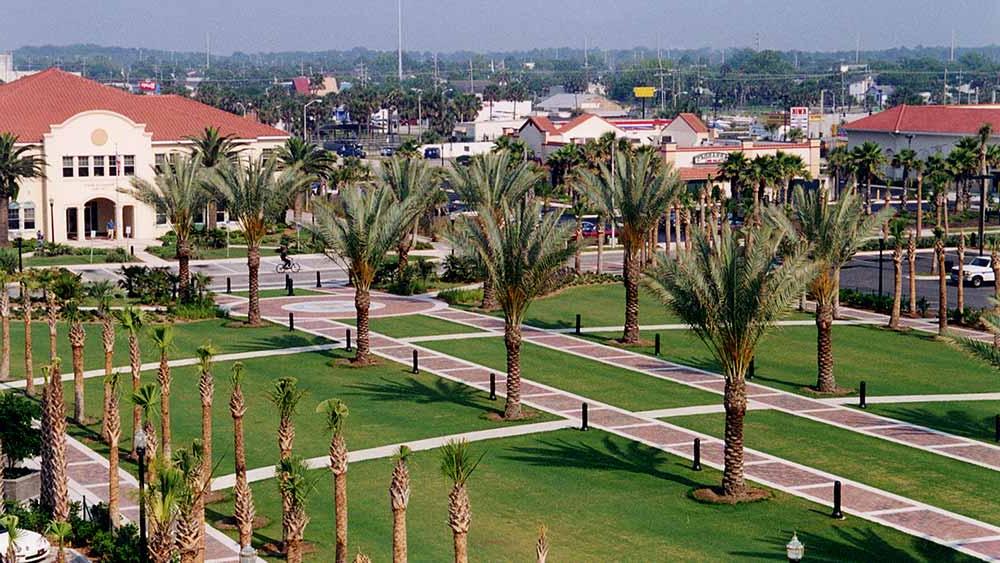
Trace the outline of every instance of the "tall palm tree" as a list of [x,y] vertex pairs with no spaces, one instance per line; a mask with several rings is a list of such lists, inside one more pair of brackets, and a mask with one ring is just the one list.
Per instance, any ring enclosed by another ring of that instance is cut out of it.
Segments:
[[408,265],[408,255],[416,240],[419,217],[425,213],[432,202],[431,194],[437,180],[435,169],[431,167],[423,159],[394,157],[383,162],[379,174],[379,180],[392,191],[398,202],[412,202],[415,214],[400,236],[396,245],[398,259],[397,274],[402,275]]
[[156,210],[166,216],[176,236],[176,255],[178,260],[179,278],[178,283],[180,295],[184,301],[190,299],[189,290],[191,277],[190,262],[192,252],[191,243],[195,228],[195,217],[208,200],[208,193],[205,188],[206,171],[200,157],[173,154],[166,165],[160,167],[152,181],[139,177],[133,177],[130,182],[131,186],[119,190],[156,209]]
[[86,292],[89,297],[97,301],[97,311],[102,323],[102,343],[104,354],[104,376],[102,414],[101,437],[107,444],[108,440],[107,428],[109,415],[110,378],[113,370],[113,359],[115,340],[114,318],[111,308],[111,302],[115,295],[115,286],[110,280],[99,280],[88,285]]
[[865,212],[871,214],[871,201],[872,197],[871,188],[873,182],[879,175],[882,168],[886,163],[886,157],[881,148],[877,143],[867,141],[855,147],[851,153],[852,166],[858,177],[865,179],[864,206]]
[[926,178],[932,186],[936,211],[935,228],[942,228],[946,239],[950,233],[948,215],[949,211],[948,198],[948,186],[952,179],[950,166],[943,155],[939,153],[929,156],[926,160]]
[[970,198],[968,183],[972,176],[978,172],[979,163],[973,138],[962,138],[955,148],[951,150],[945,160],[946,169],[950,176],[956,192],[956,212],[962,212],[968,209]]
[[902,296],[902,268],[904,237],[903,238],[906,228],[906,221],[902,219],[897,219],[889,222],[889,233],[893,240],[893,252],[892,259],[894,270],[894,283],[893,302],[889,324],[890,328],[895,329],[899,328],[901,312]]
[[935,242],[934,246],[935,254],[935,260],[937,264],[938,272],[938,286],[939,290],[938,309],[938,330],[939,336],[943,337],[946,335],[948,319],[947,318],[947,277],[948,273],[945,270],[945,249],[943,233],[940,229],[935,229]]
[[640,264],[638,254],[646,235],[673,201],[679,198],[684,186],[673,168],[656,155],[648,151],[634,153],[617,152],[613,169],[601,164],[599,173],[582,170],[580,188],[592,205],[600,210],[602,216],[614,218],[620,215],[621,226],[621,238],[624,249],[624,283],[626,292],[625,317],[622,343],[636,345],[639,341],[639,288]]
[[[204,490],[208,490],[212,476],[213,457],[212,440],[212,410],[214,391],[214,377],[212,371],[212,361],[218,351],[210,341],[198,347],[196,352],[199,360],[199,377],[198,386],[201,403],[201,440],[200,444],[202,464],[201,472],[204,482],[200,487]],[[206,529],[204,510],[204,495],[198,495],[194,513],[197,520],[201,537],[205,537]],[[198,547],[202,560],[204,552],[204,542]]]
[[726,382],[724,393],[725,421],[724,468],[721,492],[724,497],[737,502],[745,500],[748,492],[744,478],[743,459],[744,418],[747,404],[745,376],[760,340],[786,311],[802,290],[812,271],[804,253],[794,245],[782,257],[781,264],[775,265],[775,258],[783,245],[787,245],[784,231],[765,225],[739,233],[733,232],[724,222],[720,235],[705,236],[702,232],[696,233],[692,252],[686,253],[678,260],[668,260],[661,256],[655,268],[647,277],[646,284],[670,309],[691,326],[722,366]]
[[245,444],[243,421],[247,408],[242,389],[242,381],[246,374],[242,362],[235,362],[232,367],[232,390],[229,405],[231,416],[233,420],[235,477],[234,494],[234,516],[238,532],[240,546],[244,549],[251,545],[252,529],[255,513],[252,492],[248,484]]
[[[234,135],[222,135],[216,127],[206,127],[199,136],[187,138],[193,143],[190,155],[199,157],[204,167],[209,170],[213,170],[223,163],[233,163],[238,159],[243,148],[243,144],[235,140]],[[206,203],[206,226],[211,229],[216,227],[216,210],[219,194],[214,192],[209,185],[211,194]]]
[[380,185],[369,189],[350,189],[341,191],[340,201],[341,213],[329,204],[317,204],[314,210],[316,223],[307,227],[323,242],[329,256],[345,265],[354,288],[357,332],[357,343],[354,363],[360,365],[370,364],[369,326],[370,292],[376,274],[385,261],[389,250],[398,242],[401,234],[409,229],[419,204],[411,200],[398,201],[388,186]]
[[574,272],[578,275],[582,275],[581,253],[583,242],[583,216],[587,213],[588,209],[587,201],[577,189],[574,189],[571,210],[573,214],[575,227],[573,233],[573,238],[576,242],[574,256]]
[[86,342],[86,335],[83,326],[83,316],[76,302],[71,300],[64,305],[64,315],[70,324],[69,337],[72,355],[72,366],[74,377],[74,420],[79,424],[85,424],[83,357],[83,349]]
[[463,218],[461,233],[455,244],[460,244],[464,238],[485,265],[497,290],[497,297],[505,319],[504,337],[507,365],[505,419],[516,419],[522,416],[520,399],[521,369],[520,353],[522,341],[521,328],[525,312],[533,300],[552,288],[554,275],[574,252],[574,245],[565,244],[570,235],[570,227],[560,224],[559,214],[551,213],[542,218],[539,204],[533,201],[517,203],[513,209],[502,203],[500,222],[488,214],[476,220]]
[[45,534],[56,541],[57,549],[55,563],[66,563],[66,557],[65,548],[67,541],[73,532],[72,527],[69,522],[61,521],[50,521],[45,530]]
[[911,230],[909,234],[907,246],[908,277],[909,305],[909,315],[914,318],[918,316],[917,310],[916,267],[916,252],[917,246],[915,233]]
[[833,192],[839,199],[841,179],[845,179],[849,180],[855,176],[855,172],[853,169],[853,163],[850,152],[846,146],[838,146],[833,148],[828,152],[827,159],[829,171],[832,173],[834,186]]
[[333,478],[335,520],[335,563],[346,563],[348,546],[347,539],[348,518],[347,507],[347,489],[348,451],[344,435],[344,426],[350,411],[344,402],[334,399],[329,399],[320,403],[315,411],[323,415],[328,429],[331,433],[331,440],[329,450],[329,456],[330,466]]
[[[277,157],[284,168],[296,167],[309,178],[310,183],[318,182],[326,177],[334,170],[336,163],[336,156],[318,145],[299,137],[289,137],[277,153]],[[295,194],[293,204],[295,221],[301,221],[305,198],[310,192],[308,190]]]
[[837,391],[832,344],[833,304],[838,291],[837,275],[841,267],[851,260],[864,239],[869,236],[874,228],[886,221],[891,213],[891,209],[882,209],[877,215],[865,215],[864,202],[853,188],[845,190],[838,202],[829,202],[825,190],[807,193],[800,188],[795,190],[793,207],[786,216],[784,209],[772,208],[768,209],[768,222],[808,242],[811,246],[811,256],[816,266],[815,275],[810,284],[810,291],[816,302],[817,350],[817,379],[816,390],[822,393],[833,393]]
[[471,507],[467,487],[468,480],[478,466],[485,454],[481,454],[478,458],[474,459],[466,440],[450,441],[441,448],[441,472],[453,484],[449,494],[448,515],[448,524],[453,534],[454,556],[454,563],[468,563],[468,554],[467,537],[471,522]]
[[[297,379],[292,377],[282,377],[275,381],[274,387],[268,396],[276,408],[279,416],[278,438],[279,458],[283,462],[291,458],[295,435],[295,427],[292,419],[304,392],[297,387]],[[282,502],[284,513],[287,517],[291,499],[283,494]],[[287,541],[288,527],[283,525],[283,541]],[[279,480],[284,479],[285,475],[278,473]]]
[[109,491],[108,510],[110,523],[113,529],[120,525],[119,500],[120,493],[119,484],[119,443],[121,435],[120,398],[120,375],[112,371],[105,378],[106,401],[105,406],[106,438],[109,449],[108,457],[109,461]]
[[29,271],[19,274],[22,312],[24,327],[24,359],[25,381],[25,391],[28,396],[34,396],[33,357],[32,328],[32,318],[33,312],[32,293],[38,283],[37,272]]
[[751,224],[760,224],[762,203],[767,196],[768,188],[778,182],[781,172],[776,157],[769,155],[761,155],[754,158],[750,163],[746,178],[753,191],[753,207]]
[[[139,339],[145,320],[145,313],[139,308],[132,305],[125,305],[122,309],[117,310],[114,314],[118,322],[127,333],[131,373],[131,390],[133,394],[139,391],[141,383],[141,353]],[[139,406],[134,405],[132,415],[132,428],[135,429],[139,427],[141,420],[141,412]],[[137,459],[137,452],[134,442],[129,458]]]
[[964,282],[965,238],[964,231],[959,230],[956,250],[957,258],[956,263],[958,268],[957,275],[958,281],[956,285],[956,306],[955,321],[960,324],[963,320],[964,304]]
[[43,393],[43,407],[42,436],[43,442],[41,462],[41,501],[43,506],[50,510],[55,520],[67,522],[69,514],[67,462],[65,450],[67,422],[65,416],[65,405],[63,397],[63,388],[59,367],[60,360],[56,359],[43,369],[46,380],[46,386]]
[[[503,203],[515,201],[523,197],[537,182],[541,173],[529,164],[513,157],[508,150],[474,157],[468,166],[454,166],[451,170],[450,182],[459,199],[464,202],[477,212],[477,217],[488,215],[492,215],[495,221]],[[496,308],[496,291],[492,281],[488,276],[484,282],[481,308],[491,310]]]
[[0,330],[2,330],[2,342],[0,342],[0,381],[7,381],[10,377],[11,338],[10,331],[11,308],[10,303],[10,285],[17,279],[16,256],[10,250],[2,250],[0,254],[0,299]]
[[160,415],[161,421],[160,444],[160,450],[164,456],[169,458],[171,454],[171,444],[172,440],[170,410],[171,388],[172,377],[169,362],[169,354],[173,347],[174,332],[171,325],[161,325],[153,328],[150,335],[154,345],[159,352],[159,365],[157,375],[157,379],[160,389]]
[[392,548],[393,554],[393,563],[407,563],[408,556],[407,539],[406,513],[410,496],[410,477],[408,465],[408,460],[412,453],[409,447],[402,445],[399,450],[398,454],[394,456],[394,464],[389,491],[390,501],[393,518]]
[[59,302],[57,293],[54,288],[57,275],[56,270],[48,269],[40,272],[41,281],[45,303],[46,323],[47,323],[49,340],[49,361],[52,361],[58,357],[57,342],[57,330],[59,315]]
[[259,326],[261,322],[259,299],[260,246],[269,227],[286,208],[290,198],[308,186],[308,179],[295,166],[278,172],[278,160],[262,157],[246,163],[223,163],[212,178],[211,183],[225,201],[230,214],[240,223],[248,248],[249,299],[248,310],[248,325]]
[[923,193],[924,171],[926,167],[925,161],[917,159],[911,163],[910,168],[916,176],[916,197],[917,201],[916,214],[917,237],[922,236],[923,222]]
[[[45,161],[43,157],[31,154],[39,150],[37,146],[19,143],[17,136],[10,133],[0,133],[0,209],[8,210],[11,199],[18,199],[21,180],[44,178]],[[9,230],[9,222],[6,213],[0,213],[0,247],[10,247]]]
[[901,202],[902,209],[906,209],[906,203],[911,183],[910,173],[920,160],[916,152],[909,148],[905,148],[894,154],[890,160],[890,166],[898,169],[902,169],[903,177],[903,188]]
[[288,529],[286,544],[286,562],[291,563],[301,563],[303,559],[302,547],[305,530],[310,520],[306,510],[308,498],[315,489],[315,484],[308,476],[308,468],[303,459],[295,457],[279,461],[278,471],[286,477],[279,480],[279,492],[290,500],[289,508],[283,518],[283,526]]

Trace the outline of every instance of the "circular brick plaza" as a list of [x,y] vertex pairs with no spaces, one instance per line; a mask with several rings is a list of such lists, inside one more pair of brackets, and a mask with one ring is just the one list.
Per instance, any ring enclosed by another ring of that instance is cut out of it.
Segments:
[[[355,317],[354,298],[354,291],[351,287],[322,291],[328,295],[309,295],[273,298],[260,300],[261,316],[284,319],[292,312],[296,318],[321,318],[336,319],[351,318]],[[446,308],[446,303],[425,297],[410,297],[398,296],[377,292],[371,292],[370,316],[377,317],[418,314]],[[248,301],[242,300],[230,306],[231,313],[244,317],[247,313]]]

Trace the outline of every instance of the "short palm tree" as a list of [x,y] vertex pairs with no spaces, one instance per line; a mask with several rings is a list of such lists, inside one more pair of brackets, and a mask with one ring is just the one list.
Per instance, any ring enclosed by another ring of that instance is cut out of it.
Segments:
[[845,190],[837,202],[829,202],[825,190],[807,193],[800,188],[795,191],[793,208],[786,215],[785,210],[773,207],[768,210],[768,222],[809,243],[813,260],[818,267],[810,284],[810,291],[816,302],[817,348],[817,391],[824,393],[833,393],[837,391],[832,346],[832,327],[834,316],[834,303],[839,290],[838,280],[840,268],[851,260],[864,239],[869,236],[876,227],[887,220],[892,211],[884,208],[876,215],[865,215],[864,203],[853,187]]
[[121,190],[166,216],[176,237],[176,253],[179,273],[178,286],[182,300],[190,299],[189,289],[191,279],[190,266],[192,238],[195,230],[195,216],[204,208],[209,196],[205,188],[206,170],[199,156],[186,156],[182,154],[172,154],[167,164],[159,168],[152,182],[140,177],[132,177],[130,187]]
[[441,448],[441,472],[451,482],[452,486],[449,496],[448,511],[448,524],[453,534],[454,556],[454,563],[468,563],[468,553],[467,538],[472,518],[470,501],[467,487],[468,481],[485,454],[482,454],[474,460],[467,441],[450,441]]
[[69,522],[61,521],[50,521],[45,530],[45,534],[55,540],[57,547],[55,563],[66,563],[65,546],[73,531]]
[[881,148],[878,144],[870,141],[866,141],[852,149],[851,154],[852,166],[859,178],[865,179],[864,206],[866,213],[871,213],[871,201],[872,197],[871,188],[873,182],[878,177],[881,170],[887,161],[886,157]]
[[[141,384],[141,353],[139,339],[145,320],[145,313],[138,307],[131,305],[125,305],[122,309],[115,311],[114,315],[120,325],[127,333],[131,373],[131,393],[137,393]],[[132,428],[135,429],[139,427],[141,420],[141,410],[136,404],[133,408],[132,417]],[[137,459],[137,451],[133,442],[130,458]]]
[[[44,158],[32,153],[39,152],[38,147],[20,143],[17,136],[10,133],[0,133],[0,209],[8,209],[12,199],[16,200],[19,194],[21,180],[43,178],[46,164]],[[9,223],[7,215],[0,212],[0,247],[10,247],[9,230]]]
[[378,180],[392,191],[397,201],[404,202],[412,202],[414,209],[414,216],[403,231],[396,244],[396,249],[398,258],[397,275],[402,275],[408,265],[408,255],[416,240],[419,217],[425,213],[433,201],[431,195],[436,186],[437,176],[435,169],[428,165],[424,159],[395,157],[382,162]]
[[308,186],[308,178],[295,166],[279,172],[276,158],[265,158],[263,156],[248,163],[223,163],[211,179],[211,184],[225,202],[230,215],[239,222],[248,248],[247,260],[249,283],[248,325],[257,326],[261,324],[259,291],[260,246],[268,229],[287,208],[287,203],[294,195]]
[[348,546],[347,539],[348,522],[347,503],[347,489],[348,451],[344,435],[344,426],[350,411],[344,402],[334,399],[329,399],[320,403],[315,411],[323,415],[328,429],[331,433],[331,440],[329,450],[330,467],[333,477],[335,517],[335,563],[346,563]]
[[161,420],[160,449],[163,455],[169,458],[171,453],[171,443],[172,439],[170,413],[171,386],[172,378],[169,363],[169,354],[173,347],[174,332],[171,325],[161,325],[153,328],[150,335],[154,345],[159,353],[159,365],[157,375],[157,379],[160,389],[160,408],[159,412]]
[[[283,377],[276,380],[269,396],[276,409],[279,416],[278,439],[279,455],[280,461],[285,461],[291,458],[295,435],[295,427],[292,419],[304,392],[297,387],[297,379],[292,377]],[[290,498],[283,496],[282,503],[286,515],[290,505]],[[283,526],[283,540],[287,541],[287,526]],[[284,478],[284,474],[278,474],[279,481]]]
[[516,419],[522,416],[520,395],[521,377],[521,327],[526,310],[533,300],[552,288],[554,275],[574,252],[574,245],[566,245],[571,233],[569,226],[560,224],[560,214],[550,213],[543,218],[537,202],[519,202],[512,208],[505,203],[501,205],[500,222],[490,214],[474,219],[464,219],[455,244],[465,243],[471,246],[484,264],[497,291],[497,298],[505,319],[504,337],[507,365],[505,419]]
[[671,166],[664,163],[660,156],[649,151],[617,152],[613,169],[601,163],[599,173],[581,170],[579,187],[586,197],[602,216],[614,218],[619,217],[622,224],[620,234],[624,250],[624,282],[626,293],[624,328],[622,342],[626,344],[637,344],[639,340],[639,281],[641,268],[639,252],[647,234],[658,222],[660,217],[680,195],[685,186]]
[[162,452],[150,465],[150,478],[145,492],[146,512],[149,529],[148,550],[153,563],[171,563],[177,556],[176,526],[180,516],[182,503],[189,492],[183,471],[173,465],[170,459],[163,457]]
[[173,464],[181,473],[184,479],[184,492],[178,504],[178,516],[175,531],[177,545],[182,563],[194,563],[205,560],[200,554],[204,551],[205,536],[203,528],[204,514],[204,496],[209,487],[206,472],[210,464],[206,462],[200,441],[195,440],[189,448],[183,448],[174,452],[172,460]]
[[410,478],[408,461],[412,454],[411,449],[403,444],[393,459],[394,464],[389,491],[391,509],[393,514],[393,526],[392,541],[393,563],[406,563],[408,558],[406,515],[410,493]]
[[69,301],[63,308],[64,316],[71,326],[68,335],[71,346],[72,366],[74,377],[74,420],[79,424],[85,424],[85,419],[83,357],[83,349],[86,342],[86,335],[83,326],[83,315],[76,301]]
[[54,520],[67,521],[69,516],[67,461],[65,451],[67,421],[65,417],[65,405],[63,397],[63,388],[59,366],[59,360],[55,359],[50,365],[43,368],[46,384],[43,394],[42,421],[41,426],[43,443],[41,461],[41,487],[40,496],[42,505],[52,512]]
[[328,204],[317,204],[314,210],[316,222],[309,227],[323,243],[329,255],[346,266],[355,291],[355,302],[357,333],[357,343],[354,363],[361,365],[370,364],[369,327],[370,290],[379,269],[385,262],[388,252],[398,241],[401,235],[408,230],[416,214],[417,204],[412,200],[398,201],[388,186],[380,185],[369,189],[358,188],[341,190],[340,201],[341,212]]
[[[509,204],[522,198],[539,180],[542,173],[508,151],[500,151],[489,154],[474,157],[468,166],[455,166],[451,168],[450,183],[459,199],[477,212],[476,218],[492,215],[495,221],[499,222],[498,214],[504,202]],[[483,297],[481,308],[491,310],[497,307],[495,287],[488,275],[483,287]]]
[[890,222],[889,227],[889,233],[893,240],[893,252],[892,259],[894,270],[894,283],[893,302],[889,324],[890,328],[894,329],[898,329],[900,324],[902,297],[902,267],[904,243],[905,243],[904,234],[906,231],[906,222],[902,219],[897,219]]
[[291,563],[301,563],[303,559],[302,547],[305,530],[310,520],[306,510],[308,498],[315,489],[315,484],[308,476],[308,467],[302,458],[293,457],[279,462],[278,471],[285,477],[279,481],[279,492],[290,500],[289,508],[283,516],[283,526],[288,529],[286,543],[286,562]]
[[[700,232],[696,234],[692,251],[675,261],[660,257],[655,268],[646,278],[646,285],[671,310],[690,326],[720,363],[726,382],[724,393],[725,421],[724,467],[721,491],[722,496],[737,502],[745,499],[748,493],[743,466],[744,419],[747,403],[745,376],[760,340],[786,311],[803,289],[812,272],[805,255],[795,244],[788,245],[783,231],[767,225],[735,233],[724,223],[720,235],[707,236]],[[774,260],[783,246],[790,246],[777,266]]]
[[120,398],[120,374],[113,372],[105,376],[104,385],[106,393],[106,399],[105,406],[106,440],[109,447],[108,457],[109,461],[109,491],[108,510],[110,523],[113,529],[120,525],[119,508],[120,501],[119,476],[119,443],[121,435]]
[[110,384],[109,380],[113,371],[113,359],[115,340],[115,318],[112,313],[111,303],[116,294],[114,284],[108,280],[101,280],[88,284],[86,292],[89,297],[97,301],[97,311],[102,323],[102,343],[104,354],[104,385],[101,436],[102,440],[108,441],[107,422],[109,415],[109,406]]
[[150,383],[142,386],[132,394],[131,401],[140,413],[140,422],[135,428],[141,426],[148,439],[148,443],[146,451],[147,459],[151,460],[156,457],[157,448],[156,444],[157,442],[156,438],[157,434],[154,422],[157,415],[159,398],[160,393],[156,384]]
[[255,516],[255,512],[251,489],[248,484],[247,475],[246,453],[243,423],[247,408],[242,389],[242,381],[246,374],[242,362],[235,362],[232,367],[232,390],[229,405],[231,416],[233,420],[235,477],[234,494],[234,516],[238,533],[240,546],[245,549],[251,545],[252,533],[252,527]]
[[4,556],[4,561],[17,561],[17,552],[18,542],[22,541],[23,537],[23,532],[20,526],[19,516],[12,514],[5,514],[0,517],[0,526],[7,531],[7,544]]

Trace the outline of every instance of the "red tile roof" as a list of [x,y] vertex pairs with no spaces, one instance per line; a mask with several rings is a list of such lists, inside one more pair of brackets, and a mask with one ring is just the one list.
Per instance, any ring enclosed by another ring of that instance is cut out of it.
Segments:
[[169,95],[157,96],[135,95],[53,68],[0,86],[0,132],[14,133],[22,142],[41,142],[52,125],[60,124],[79,113],[96,110],[106,110],[124,115],[136,123],[145,124],[154,141],[177,141],[200,134],[206,126],[215,126],[223,134],[231,134],[241,139],[253,139],[261,137],[288,137],[287,132],[229,113],[181,96]]
[[985,123],[993,124],[994,131],[1000,131],[1000,105],[970,105],[954,106],[932,105],[907,105],[903,104],[844,125],[842,129],[849,131],[869,131],[899,133],[940,133],[962,135],[973,135]]
[[538,130],[551,134],[558,134],[558,129],[547,117],[537,116],[533,116],[528,118],[527,122],[523,125],[521,129],[527,126],[529,123],[534,125]]
[[707,127],[701,119],[696,114],[684,112],[679,114],[678,117],[684,121],[695,133],[708,133],[709,131]]

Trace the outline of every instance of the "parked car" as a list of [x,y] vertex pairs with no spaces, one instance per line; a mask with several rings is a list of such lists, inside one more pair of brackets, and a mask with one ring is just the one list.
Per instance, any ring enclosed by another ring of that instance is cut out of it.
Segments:
[[[51,550],[51,546],[48,540],[43,536],[35,532],[27,530],[18,529],[18,538],[15,543],[16,557],[16,563],[40,563],[48,559]],[[4,529],[0,535],[0,559],[6,554],[9,541],[9,533]]]
[[[964,276],[963,284],[968,283],[977,288],[981,286],[985,282],[996,283],[995,276],[992,268],[990,256],[977,256],[964,266],[963,272]],[[959,283],[958,274],[959,266],[952,266],[950,278],[952,282]]]
[[441,159],[441,153],[440,148],[436,147],[429,147],[424,150],[424,159]]
[[347,158],[351,157],[358,158],[366,158],[366,153],[360,144],[345,144],[337,148],[336,152],[340,157]]
[[472,157],[469,155],[463,155],[458,156],[455,160],[456,164],[463,166],[469,166],[472,161]]
[[384,157],[391,157],[395,154],[395,150],[393,147],[389,146],[385,146],[380,149],[380,155]]

